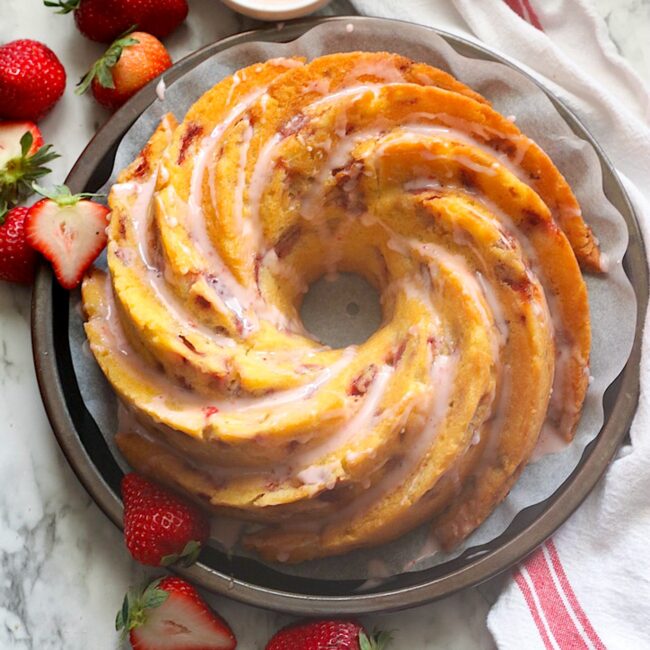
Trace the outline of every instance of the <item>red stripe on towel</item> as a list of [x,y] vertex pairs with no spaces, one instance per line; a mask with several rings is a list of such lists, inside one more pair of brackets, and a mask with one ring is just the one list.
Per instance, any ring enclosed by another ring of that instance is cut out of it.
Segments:
[[522,593],[538,631],[546,649],[547,650],[554,650],[550,639],[546,631],[545,626],[530,588],[519,568],[514,573],[514,578]]
[[521,0],[524,8],[527,15],[525,18],[529,23],[541,31],[544,31],[541,24],[536,13],[533,8],[532,4],[530,0]]
[[549,539],[546,544],[553,568],[559,580],[562,589],[576,617],[589,639],[598,650],[606,650],[606,647],[593,627],[588,617],[581,606],[576,596],[565,572],[553,540]]
[[532,6],[530,0],[505,0],[506,4],[518,15],[524,20],[541,31],[543,31],[543,29],[537,15]]
[[530,577],[541,607],[552,634],[561,650],[590,650],[590,646],[586,641],[581,630],[576,623],[558,589],[552,575],[550,566],[546,559],[542,548],[540,547],[526,560],[525,565]]

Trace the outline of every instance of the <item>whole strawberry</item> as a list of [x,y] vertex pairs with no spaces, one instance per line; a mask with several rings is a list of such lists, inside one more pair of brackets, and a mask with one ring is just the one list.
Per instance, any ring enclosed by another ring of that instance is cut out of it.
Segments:
[[167,577],[153,582],[142,592],[131,592],[126,594],[122,607],[117,614],[115,626],[124,636],[128,635],[133,650],[235,650],[237,642],[228,624],[212,610],[208,606],[190,584],[177,577]]
[[60,61],[51,49],[37,41],[22,38],[0,46],[0,118],[37,121],[47,114],[60,98],[64,92],[66,80],[66,73]]
[[135,560],[148,565],[168,565],[178,561],[187,566],[196,561],[202,545],[206,542],[209,534],[209,523],[205,515],[198,508],[163,488],[134,473],[129,473],[123,478],[121,488],[124,505],[124,531],[126,546]]
[[359,624],[353,621],[333,620],[316,620],[314,621],[306,621],[286,627],[275,634],[266,646],[265,650],[382,650],[388,647],[392,636],[386,632],[382,632],[370,637]]
[[116,40],[79,83],[76,93],[83,94],[90,87],[95,98],[99,103],[114,111],[149,82],[171,66],[172,62],[167,51],[160,41],[153,36],[143,32],[134,32]]
[[36,251],[30,247],[25,238],[24,225],[28,211],[27,207],[16,207],[9,211],[4,217],[0,217],[0,280],[18,283],[29,284],[33,282],[38,256]]
[[135,25],[141,30],[150,33],[159,38],[164,38],[177,28],[186,18],[188,11],[187,0],[44,0],[45,6],[58,8],[60,14],[66,14],[74,10],[75,21],[80,32],[92,40],[109,43]]

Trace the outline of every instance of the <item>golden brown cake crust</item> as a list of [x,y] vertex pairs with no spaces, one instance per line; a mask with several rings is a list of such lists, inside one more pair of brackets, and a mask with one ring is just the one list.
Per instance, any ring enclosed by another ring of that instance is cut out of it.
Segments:
[[[588,298],[580,268],[600,270],[600,254],[572,191],[549,157],[482,97],[447,73],[393,54],[358,52],[325,56],[314,60],[275,59],[238,71],[204,93],[179,125],[167,115],[139,156],[119,177],[108,198],[112,209],[107,273],[96,270],[83,283],[86,330],[94,356],[134,420],[116,436],[121,452],[135,469],[181,492],[213,512],[265,524],[245,538],[246,545],[270,560],[297,562],[387,542],[430,520],[442,545],[450,549],[478,527],[507,494],[531,456],[542,426],[571,441],[587,389],[590,337]],[[334,270],[361,273],[381,291],[384,321],[364,344],[335,350],[313,339],[300,323],[299,305],[308,284]]]

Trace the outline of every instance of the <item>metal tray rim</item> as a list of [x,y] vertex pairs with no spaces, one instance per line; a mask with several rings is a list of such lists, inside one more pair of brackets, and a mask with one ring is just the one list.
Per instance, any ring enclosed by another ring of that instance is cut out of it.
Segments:
[[[476,585],[504,571],[523,558],[555,531],[582,502],[600,479],[628,431],[638,401],[641,330],[648,300],[648,274],[644,248],[635,214],[615,170],[598,144],[571,111],[536,80],[509,60],[487,48],[441,30],[419,26],[439,34],[455,47],[515,68],[546,92],[570,125],[589,141],[596,151],[602,163],[606,193],[626,218],[630,236],[626,260],[629,276],[633,277],[638,303],[636,336],[628,363],[619,377],[618,395],[609,417],[579,467],[548,501],[546,509],[538,518],[501,546],[446,575],[412,586],[375,593],[344,596],[326,596],[295,593],[259,586],[218,572],[200,563],[179,572],[203,587],[248,604],[298,614],[354,614],[408,608],[447,596],[462,589]],[[117,526],[121,528],[122,510],[121,502],[91,462],[80,440],[64,400],[64,388],[58,371],[53,336],[53,276],[48,266],[41,266],[36,280],[32,303],[32,336],[34,360],[41,395],[55,435],[67,459],[80,481],[98,505]],[[101,128],[82,153],[65,181],[73,191],[79,191],[88,183],[96,161],[155,98],[155,80],[137,94]],[[234,35],[201,48],[179,62],[163,75],[170,82],[208,56],[238,43],[256,40],[291,40],[324,21],[356,21],[388,20],[353,16],[341,16],[323,19],[308,19],[289,24],[280,33],[273,27]]]

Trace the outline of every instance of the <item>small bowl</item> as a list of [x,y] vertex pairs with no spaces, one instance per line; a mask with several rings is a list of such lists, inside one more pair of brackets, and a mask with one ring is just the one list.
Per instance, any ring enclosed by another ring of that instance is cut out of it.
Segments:
[[238,12],[257,19],[269,21],[287,20],[307,15],[319,9],[327,4],[331,0],[221,0],[225,5]]

